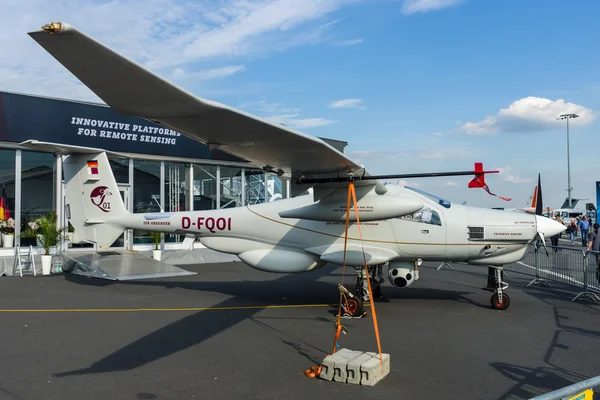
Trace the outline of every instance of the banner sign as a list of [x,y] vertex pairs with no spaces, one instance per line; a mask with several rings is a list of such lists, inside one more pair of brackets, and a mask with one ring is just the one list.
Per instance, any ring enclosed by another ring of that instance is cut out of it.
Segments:
[[209,151],[208,146],[175,131],[138,117],[123,116],[105,105],[53,99],[28,95],[0,92],[0,141],[21,143],[27,140],[36,140],[63,144],[106,149],[111,151],[203,159],[244,162],[244,160],[219,150]]

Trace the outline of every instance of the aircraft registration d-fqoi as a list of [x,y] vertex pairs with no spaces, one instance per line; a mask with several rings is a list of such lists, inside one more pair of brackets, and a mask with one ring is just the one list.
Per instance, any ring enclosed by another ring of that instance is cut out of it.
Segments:
[[[382,266],[387,264],[389,282],[396,287],[408,287],[418,278],[419,259],[427,261],[453,261],[496,268],[496,288],[490,302],[495,309],[506,309],[510,303],[500,271],[503,265],[521,260],[530,242],[562,232],[566,227],[543,216],[458,205],[410,187],[385,186],[377,179],[435,176],[476,175],[469,185],[489,190],[484,180],[485,171],[479,163],[473,171],[378,176],[371,176],[359,165],[320,139],[262,119],[219,103],[197,97],[116,53],[68,24],[55,22],[28,34],[115,111],[125,115],[141,117],[246,160],[268,171],[291,179],[292,198],[242,207],[204,211],[145,213],[129,213],[123,204],[106,153],[67,156],[64,161],[67,200],[77,241],[89,241],[108,248],[126,228],[196,235],[206,248],[236,255],[249,266],[265,271],[284,273],[311,271],[330,263],[357,268],[357,292],[346,311],[352,316],[361,314],[367,273],[360,273],[366,263],[376,285],[383,281]],[[356,203],[348,201],[354,191]]]

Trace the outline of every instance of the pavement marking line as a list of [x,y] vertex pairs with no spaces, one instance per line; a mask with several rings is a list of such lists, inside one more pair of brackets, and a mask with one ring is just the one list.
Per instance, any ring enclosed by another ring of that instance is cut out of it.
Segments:
[[330,304],[300,304],[296,305],[274,305],[252,306],[213,307],[201,307],[179,308],[109,308],[87,309],[0,309],[0,313],[59,313],[80,312],[84,313],[99,312],[119,312],[166,311],[229,311],[249,309],[279,309],[298,308],[321,307],[335,307],[338,305]]

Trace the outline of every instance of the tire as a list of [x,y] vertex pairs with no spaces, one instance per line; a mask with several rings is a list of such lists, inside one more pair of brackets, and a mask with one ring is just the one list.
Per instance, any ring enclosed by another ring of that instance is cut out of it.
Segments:
[[505,293],[502,294],[502,304],[499,303],[499,297],[497,293],[494,293],[491,298],[490,302],[493,309],[502,310],[506,310],[510,305],[510,297]]
[[347,305],[346,312],[353,317],[357,317],[362,315],[364,311],[363,304],[362,300],[358,297],[354,297],[356,298],[349,298],[347,301]]

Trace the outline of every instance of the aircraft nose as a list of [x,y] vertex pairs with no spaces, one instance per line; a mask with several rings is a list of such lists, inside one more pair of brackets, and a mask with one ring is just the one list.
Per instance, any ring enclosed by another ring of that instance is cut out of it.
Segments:
[[547,238],[558,234],[566,230],[566,227],[562,224],[554,220],[547,217],[536,215],[536,222],[537,230],[543,234]]

